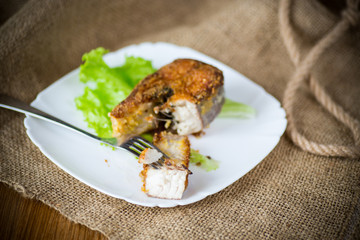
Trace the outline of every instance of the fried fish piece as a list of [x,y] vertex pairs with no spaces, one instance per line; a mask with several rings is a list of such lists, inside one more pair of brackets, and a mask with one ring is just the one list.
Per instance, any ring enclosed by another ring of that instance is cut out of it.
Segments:
[[155,149],[149,148],[145,148],[141,153],[138,160],[139,163],[148,164],[150,164],[156,162],[163,157],[163,154],[157,150]]
[[[155,134],[153,144],[166,154],[171,159],[166,159],[162,166],[156,169],[147,164],[143,164],[143,169],[139,176],[142,178],[143,184],[142,190],[149,196],[152,197],[167,199],[181,199],[184,192],[188,184],[188,176],[190,172],[188,169],[190,156],[190,144],[187,136],[180,136],[163,131],[159,134]],[[152,151],[145,149],[140,156],[139,162],[144,162],[151,163],[159,158],[160,155],[158,155]]]
[[137,85],[128,97],[114,108],[110,114],[113,130],[113,135],[118,139],[119,143],[125,142],[128,138],[159,127],[161,120],[165,122],[164,127],[175,132],[180,135],[186,135],[199,132],[207,126],[219,113],[224,102],[224,90],[223,86],[224,82],[222,71],[211,65],[192,59],[178,59],[164,66],[154,73],[148,76]]

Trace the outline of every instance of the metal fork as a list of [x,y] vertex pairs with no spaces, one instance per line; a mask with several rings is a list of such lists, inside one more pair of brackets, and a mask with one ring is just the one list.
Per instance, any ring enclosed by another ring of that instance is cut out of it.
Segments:
[[133,154],[137,157],[139,157],[142,151],[146,148],[151,148],[155,149],[163,154],[163,157],[158,161],[149,165],[156,169],[160,168],[163,164],[165,159],[163,158],[170,158],[155,146],[146,140],[140,137],[133,137],[124,143],[119,146],[116,138],[102,138],[87,132],[64,121],[31,106],[21,101],[6,95],[0,95],[0,107],[6,108],[15,111],[23,113],[53,123],[57,125],[62,126],[79,133],[94,139],[98,141],[112,146],[116,148],[123,149]]
[[132,153],[138,157],[145,148],[151,148],[155,149],[164,155],[159,159],[159,160],[149,165],[156,169],[157,169],[162,166],[165,161],[165,158],[170,158],[169,156],[164,153],[158,148],[157,147],[141,137],[136,136],[131,138],[119,146],[122,148]]

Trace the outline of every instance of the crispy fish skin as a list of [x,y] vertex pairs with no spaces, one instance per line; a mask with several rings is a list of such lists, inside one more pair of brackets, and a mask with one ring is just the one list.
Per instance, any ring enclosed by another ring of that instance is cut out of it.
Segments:
[[158,134],[155,134],[153,143],[163,152],[170,157],[170,159],[166,159],[164,165],[159,169],[155,169],[146,164],[143,165],[143,169],[139,176],[142,178],[143,184],[142,191],[144,191],[148,196],[153,197],[167,199],[181,199],[184,191],[186,190],[188,183],[188,177],[189,173],[188,169],[190,156],[190,143],[187,136],[181,136],[168,133],[164,131]]
[[[161,112],[175,115],[174,120],[178,123],[172,126],[174,130],[178,130],[178,134],[185,135],[201,131],[205,127],[213,120],[220,111],[224,101],[224,92],[223,88],[224,80],[222,71],[208,64],[192,59],[178,59],[173,62],[164,66],[154,73],[148,76],[137,85],[128,97],[114,108],[110,114],[114,135],[120,143],[130,137],[158,127],[158,122],[156,116]],[[181,112],[188,115],[193,118],[193,122],[184,122],[181,125]],[[187,126],[192,125],[196,127]],[[179,130],[182,126],[181,132]]]

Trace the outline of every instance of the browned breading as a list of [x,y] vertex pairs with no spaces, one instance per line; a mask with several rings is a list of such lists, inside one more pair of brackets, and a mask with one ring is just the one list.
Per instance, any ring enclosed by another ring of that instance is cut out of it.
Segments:
[[127,99],[126,99],[114,108],[110,115],[116,118],[121,118],[137,110],[137,107],[141,104],[156,101],[160,101],[173,95],[184,96],[195,103],[198,103],[211,97],[216,92],[219,87],[223,86],[224,81],[222,71],[208,64],[192,59],[178,59],[173,62],[164,66],[154,73],[148,76],[137,85]]
[[154,145],[158,147],[161,150],[167,155],[171,157],[170,162],[172,166],[179,167],[185,166],[187,168],[189,167],[190,153],[190,143],[188,137],[184,136],[180,136],[169,133],[165,131],[161,131],[163,132],[157,133],[155,134],[153,140]]
[[[210,65],[196,60],[188,59],[178,59],[173,62],[164,66],[154,73],[148,76],[140,82],[126,99],[116,106],[110,114],[113,130],[113,135],[117,138],[120,143],[132,136],[157,128],[158,124],[156,116],[160,111],[167,110],[167,112],[172,111],[171,107],[175,102],[184,100],[191,103],[195,106],[198,116],[196,116],[201,122],[199,131],[210,123],[220,111],[224,101],[223,92],[223,87],[224,81],[222,71]],[[170,125],[168,121],[167,127]]]
[[[143,183],[142,190],[148,195],[152,197],[168,198],[173,199],[179,199],[179,197],[164,197],[163,192],[159,193],[159,195],[154,194],[154,189],[149,189],[149,186],[151,186],[151,183],[147,183],[147,177],[148,171],[159,172],[159,174],[165,169],[165,171],[180,171],[184,173],[185,177],[183,182],[178,184],[182,185],[184,190],[187,188],[188,182],[190,153],[190,143],[188,137],[186,136],[173,135],[164,131],[154,135],[153,144],[170,157],[170,159],[166,159],[165,162],[160,170],[155,170],[150,167],[150,165],[144,164],[143,169],[140,174]],[[167,183],[163,183],[164,185]]]

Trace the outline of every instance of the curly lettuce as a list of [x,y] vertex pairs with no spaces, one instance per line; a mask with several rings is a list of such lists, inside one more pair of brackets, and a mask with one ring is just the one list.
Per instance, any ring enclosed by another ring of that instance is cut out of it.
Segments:
[[103,55],[109,52],[103,48],[99,47],[83,55],[82,59],[84,62],[80,67],[79,80],[86,84],[83,95],[80,96],[75,99],[75,103],[78,110],[82,111],[85,120],[88,124],[88,127],[94,129],[99,137],[111,137],[112,133],[111,121],[108,114],[116,105],[127,97],[138,82],[142,80],[146,76],[156,71],[151,62],[139,57],[126,57],[124,65],[112,68],[107,65],[103,59]]
[[219,166],[219,162],[211,158],[211,157],[200,154],[199,151],[192,149],[191,148],[190,161],[190,162],[194,164],[199,166],[204,169],[208,172],[209,171],[216,170]]
[[236,102],[227,98],[226,97],[225,102],[219,115],[217,116],[220,118],[251,118],[255,117],[256,113],[256,110],[252,107],[248,105],[238,102]]

